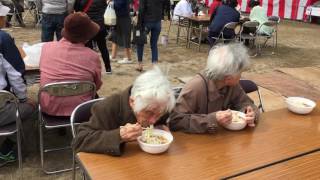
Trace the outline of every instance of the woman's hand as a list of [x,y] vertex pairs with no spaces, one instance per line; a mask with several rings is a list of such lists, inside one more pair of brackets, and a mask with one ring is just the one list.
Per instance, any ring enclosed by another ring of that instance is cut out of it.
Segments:
[[134,141],[140,136],[141,136],[142,132],[142,128],[140,124],[136,123],[137,124],[132,124],[128,123],[124,126],[121,126],[120,129],[120,136],[123,141],[127,142]]
[[251,106],[247,106],[246,109],[245,119],[249,127],[255,127],[255,121],[254,123],[255,117],[255,113],[252,107]]
[[220,125],[225,126],[231,123],[232,117],[232,112],[229,108],[228,110],[222,111],[220,111],[216,112],[216,117],[217,121]]

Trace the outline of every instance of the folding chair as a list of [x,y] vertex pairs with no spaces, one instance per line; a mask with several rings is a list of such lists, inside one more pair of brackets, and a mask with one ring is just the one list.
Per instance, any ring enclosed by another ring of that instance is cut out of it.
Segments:
[[8,136],[12,135],[16,133],[17,137],[18,159],[19,167],[19,170],[23,169],[22,168],[22,162],[21,143],[21,136],[23,136],[22,127],[22,125],[18,108],[18,100],[13,94],[9,92],[4,90],[0,90],[0,109],[4,108],[4,106],[8,103],[13,103],[15,104],[16,112],[16,122],[0,127],[0,136]]
[[[257,36],[257,30],[259,26],[259,22],[255,21],[247,21],[243,23],[241,28],[240,35],[240,42],[247,40],[249,41],[249,45],[251,40],[252,47],[254,44],[256,48],[256,54],[254,55],[255,57],[258,53],[258,43],[255,43]],[[254,32],[247,33],[243,31],[245,30],[243,29],[247,29],[245,28],[250,29],[255,29]]]
[[[94,99],[83,103],[77,106],[72,113],[70,119],[71,128],[72,132],[73,138],[76,138],[76,135],[75,126],[88,121],[91,116],[91,108],[95,103],[104,99],[105,98],[101,98],[97,99]],[[73,180],[75,179],[76,161],[76,156],[74,150],[73,151],[73,174],[72,178]]]
[[[257,35],[257,39],[264,39],[264,41],[263,43],[259,43],[258,48],[258,52],[261,56],[261,46],[265,48],[268,41],[268,40],[272,38],[272,46],[273,50],[272,51],[272,55],[276,53],[275,52],[277,44],[275,36],[277,36],[277,30],[276,30],[278,22],[274,21],[268,21],[264,23],[259,27]],[[273,31],[270,35],[266,34],[263,34],[259,33],[261,28],[263,28],[261,27],[265,26],[269,27],[273,29]]]
[[[188,42],[189,26],[189,20],[186,18],[184,18],[180,16],[178,16],[179,20],[178,18],[177,27],[177,31],[176,42],[178,45],[180,39],[181,40]],[[169,36],[170,28],[173,22],[174,23],[175,23],[173,19],[170,22],[168,34],[168,38]],[[181,31],[184,30],[186,31],[186,35],[184,36],[181,35]],[[188,46],[188,43],[186,43],[187,45],[185,46]]]
[[278,16],[272,16],[268,17],[269,22],[270,21],[272,21],[276,22],[276,24],[275,33],[274,31],[276,38],[276,49],[277,47],[277,43],[278,35],[277,34],[278,30],[278,26],[280,22],[280,17]]
[[[45,92],[51,96],[62,97],[67,97],[90,93],[93,100],[96,94],[96,87],[93,82],[85,81],[66,81],[64,82],[51,83],[44,86],[39,90],[38,97],[39,102],[41,102],[41,94]],[[72,170],[72,168],[67,169],[63,169],[52,171],[46,170],[44,166],[44,153],[55,151],[65,150],[70,148],[70,146],[66,147],[59,148],[45,149],[43,139],[43,128],[47,129],[47,130],[66,127],[70,127],[71,126],[69,117],[65,118],[50,116],[47,115],[41,111],[41,103],[39,103],[39,126],[40,142],[40,146],[41,166],[43,171],[47,174],[53,174]]]
[[15,3],[11,0],[6,1],[10,3],[7,4],[10,4],[10,8],[12,9],[12,13],[11,11],[7,14],[12,16],[11,20],[13,18],[14,18],[16,23],[18,21],[19,23],[20,19],[23,23],[23,17],[22,19],[20,12],[19,14],[19,10]]
[[33,17],[35,26],[40,24],[40,23],[42,16],[40,7],[40,3],[39,1],[41,0],[26,0],[25,2],[25,6],[26,12],[24,14],[23,18],[24,22],[25,22],[29,14],[30,15]]
[[226,38],[224,34],[224,32],[226,29],[235,31],[237,27],[240,24],[237,22],[232,22],[228,23],[224,26],[220,32],[220,33],[218,37],[208,36],[208,38],[207,38],[209,42],[210,46],[211,47],[212,47],[220,40],[224,41],[222,42],[224,43],[234,41],[237,39],[237,34],[239,34],[235,32],[235,36],[231,38]]
[[258,87],[253,81],[249,80],[245,80],[241,79],[239,82],[240,85],[244,91],[248,94],[252,92],[255,92],[256,91],[258,95],[259,100],[259,104],[258,107],[261,112],[264,112],[265,111],[263,105],[261,94]]

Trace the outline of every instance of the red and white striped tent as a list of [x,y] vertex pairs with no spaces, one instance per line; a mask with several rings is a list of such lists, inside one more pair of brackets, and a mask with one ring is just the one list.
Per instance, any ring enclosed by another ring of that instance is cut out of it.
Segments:
[[[306,18],[305,12],[307,7],[313,4],[313,3],[318,0],[260,0],[260,5],[267,10],[267,15],[270,16],[278,16],[281,18],[296,20],[305,20]],[[241,11],[244,12],[248,13],[250,12],[249,3],[250,0],[238,0],[238,2],[240,6]],[[205,0],[206,4],[209,6],[213,0]]]

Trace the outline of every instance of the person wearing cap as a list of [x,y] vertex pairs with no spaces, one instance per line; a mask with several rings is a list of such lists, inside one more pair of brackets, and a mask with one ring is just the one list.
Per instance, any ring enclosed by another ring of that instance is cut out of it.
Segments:
[[194,78],[186,83],[180,93],[175,107],[170,115],[169,128],[174,131],[183,131],[189,133],[213,133],[217,132],[219,128],[230,124],[232,117],[231,109],[244,112],[246,114],[245,119],[249,127],[254,127],[258,120],[259,112],[258,108],[254,105],[253,101],[248,97],[239,84],[239,80],[243,71],[244,71],[249,67],[250,63],[246,48],[238,43],[236,44],[232,44],[220,46],[210,50],[206,67],[202,72],[197,74]]
[[[94,22],[84,13],[76,12],[78,13],[71,14],[67,16],[64,22],[64,27],[62,30],[62,34],[63,38],[59,41],[47,42],[43,46],[40,58],[40,85],[42,88],[45,84],[56,82],[78,80],[95,82],[97,90],[102,86],[101,76],[101,65],[98,54],[90,48],[85,47],[86,43],[99,32],[99,25]],[[70,116],[73,110],[78,104],[91,99],[91,95],[88,94],[84,95],[68,97],[52,97],[42,92],[41,101],[42,112],[52,116]]]
[[[12,37],[7,33],[1,30],[6,24],[6,17],[10,10],[11,9],[5,6],[0,3],[0,90],[4,90],[9,91],[15,95],[18,98],[19,102],[18,106],[21,120],[23,121],[29,118],[34,111],[36,107],[34,102],[27,98],[27,88],[24,80],[23,75],[25,71],[25,65],[17,48]],[[16,159],[16,151],[14,151],[15,141],[15,137],[8,137],[4,141],[0,141],[0,167],[9,162],[14,162]],[[0,126],[4,126],[15,122],[16,111],[14,103],[6,103],[0,102],[1,106],[0,111]]]

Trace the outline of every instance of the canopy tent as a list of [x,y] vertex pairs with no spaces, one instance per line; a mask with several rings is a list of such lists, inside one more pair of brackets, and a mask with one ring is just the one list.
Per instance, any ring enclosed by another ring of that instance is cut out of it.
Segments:
[[[267,15],[270,16],[278,16],[281,18],[296,20],[306,20],[306,17],[307,18],[305,14],[307,7],[311,5],[318,0],[260,0],[260,4],[262,4],[262,7],[267,10]],[[240,10],[243,12],[249,13],[250,12],[249,3],[250,0],[238,0],[239,6],[240,6]],[[205,0],[206,3],[209,7],[213,0],[212,0]]]

